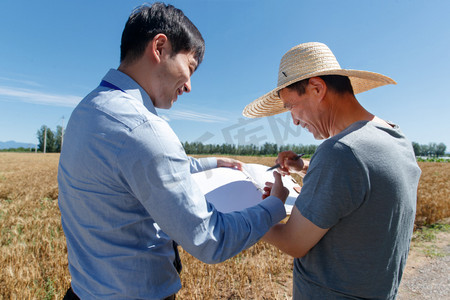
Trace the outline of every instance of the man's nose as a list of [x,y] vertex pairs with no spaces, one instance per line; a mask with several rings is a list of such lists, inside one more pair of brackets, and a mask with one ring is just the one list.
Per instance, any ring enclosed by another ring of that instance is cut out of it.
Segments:
[[191,83],[190,78],[184,85],[184,92],[189,93],[191,90]]
[[295,119],[292,112],[291,111],[291,115],[294,125],[298,126],[299,125],[299,121]]

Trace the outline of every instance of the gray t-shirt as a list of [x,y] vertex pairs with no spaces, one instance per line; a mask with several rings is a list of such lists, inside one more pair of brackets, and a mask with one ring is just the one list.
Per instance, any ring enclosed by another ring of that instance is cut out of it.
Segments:
[[323,142],[312,157],[308,171],[304,179],[302,191],[295,203],[302,215],[319,227],[329,229],[325,236],[302,258],[294,260],[294,299],[395,299],[409,250],[415,215],[418,182],[421,172],[416,162],[412,146],[395,124],[392,129],[373,122],[361,121],[353,124],[339,134]]

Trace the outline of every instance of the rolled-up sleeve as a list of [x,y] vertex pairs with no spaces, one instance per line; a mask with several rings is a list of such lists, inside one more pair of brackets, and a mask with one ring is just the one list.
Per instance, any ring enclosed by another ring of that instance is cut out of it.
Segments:
[[145,123],[132,130],[118,157],[118,168],[122,178],[126,178],[126,182],[131,192],[141,203],[162,230],[191,254],[201,260],[208,263],[215,263],[223,261],[233,256],[257,242],[272,226],[282,220],[286,215],[283,203],[277,197],[268,197],[259,204],[239,212],[225,213],[218,212],[212,205],[208,203],[198,187],[191,177],[192,171],[199,171],[218,166],[215,159],[203,159],[197,160],[187,157],[181,144],[166,122],[160,119],[156,119],[151,122]]
[[217,166],[217,160],[215,157],[211,157],[201,158],[197,159],[192,157],[188,157],[190,162],[190,171],[192,174],[195,173],[204,171],[218,167]]

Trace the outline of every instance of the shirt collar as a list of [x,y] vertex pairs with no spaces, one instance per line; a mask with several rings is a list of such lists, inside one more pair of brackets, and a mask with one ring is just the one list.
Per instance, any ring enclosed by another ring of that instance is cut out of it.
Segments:
[[114,69],[110,69],[107,74],[103,78],[103,80],[108,82],[116,86],[127,93],[132,97],[143,103],[144,106],[151,112],[156,115],[158,115],[152,101],[144,89],[135,81],[130,77],[124,73],[118,70]]

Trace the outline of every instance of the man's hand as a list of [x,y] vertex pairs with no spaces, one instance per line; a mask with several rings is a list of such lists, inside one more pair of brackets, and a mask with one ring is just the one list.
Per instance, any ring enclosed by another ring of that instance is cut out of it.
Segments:
[[280,164],[280,166],[277,170],[283,175],[289,175],[292,173],[296,173],[302,176],[304,176],[308,167],[309,164],[305,164],[305,162],[301,158],[297,160],[293,160],[297,155],[295,152],[291,151],[284,151],[279,153],[277,159],[276,158],[276,163]]
[[280,199],[283,203],[284,204],[289,194],[289,190],[285,187],[284,188],[283,183],[281,178],[281,174],[275,171],[273,173],[275,179],[275,183],[267,182],[266,181],[266,185],[264,188],[264,193],[262,197],[264,199],[268,197],[269,196],[274,196]]
[[226,167],[242,170],[243,163],[241,161],[229,158],[219,157],[221,158],[217,158],[217,167]]

